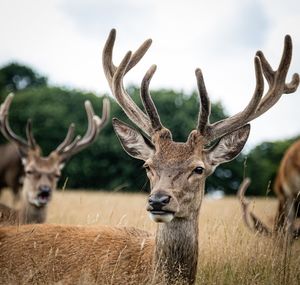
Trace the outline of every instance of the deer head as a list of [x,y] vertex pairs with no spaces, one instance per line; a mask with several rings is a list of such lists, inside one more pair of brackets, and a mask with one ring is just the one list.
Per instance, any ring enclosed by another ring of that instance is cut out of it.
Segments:
[[74,138],[75,125],[71,123],[64,141],[58,147],[47,156],[43,157],[39,146],[34,139],[32,132],[32,125],[30,120],[27,121],[26,132],[27,139],[25,140],[14,133],[10,127],[8,118],[9,110],[13,98],[13,94],[9,94],[1,107],[0,113],[1,123],[1,132],[6,138],[17,145],[24,168],[25,175],[23,189],[24,198],[32,205],[36,207],[43,207],[51,200],[52,193],[56,188],[58,180],[61,176],[61,172],[67,160],[80,151],[87,147],[95,141],[100,131],[104,126],[108,120],[109,116],[109,101],[104,98],[103,105],[102,118],[95,115],[91,103],[88,101],[84,102],[88,120],[88,127],[86,132],[82,138],[78,136]]
[[[286,78],[291,59],[292,49],[292,42],[290,36],[286,36],[283,54],[278,69],[274,72],[261,51],[257,52],[254,61],[256,80],[256,85],[254,93],[250,101],[244,110],[229,118],[211,124],[209,120],[210,114],[210,104],[201,69],[196,69],[196,76],[200,100],[200,110],[197,127],[190,134],[185,143],[173,142],[171,131],[162,125],[158,112],[149,93],[149,87],[150,81],[156,70],[156,65],[151,66],[144,77],[141,84],[140,93],[145,112],[140,109],[131,98],[123,86],[123,79],[126,73],[138,63],[151,45],[151,40],[145,41],[133,54],[129,50],[117,68],[112,61],[113,48],[117,31],[112,30],[108,38],[103,51],[103,63],[104,71],[113,95],[130,120],[148,136],[114,118],[113,125],[117,135],[125,151],[133,157],[145,161],[144,165],[150,182],[151,191],[148,201],[147,209],[155,222],[169,222],[175,218],[182,218],[187,219],[194,216],[199,211],[206,177],[213,173],[214,169],[220,164],[231,160],[241,152],[247,140],[250,130],[249,122],[266,112],[279,100],[282,94],[295,92],[299,84],[299,74],[294,74],[291,83],[285,83]],[[263,73],[270,87],[264,96],[264,84]],[[206,147],[213,142],[217,142],[211,147]]]

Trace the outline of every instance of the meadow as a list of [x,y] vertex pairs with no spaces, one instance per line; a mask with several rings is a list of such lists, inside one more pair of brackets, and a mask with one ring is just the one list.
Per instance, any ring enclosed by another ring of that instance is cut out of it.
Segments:
[[[200,239],[200,246],[197,284],[264,284],[273,285],[286,284],[293,285],[300,284],[300,241],[295,241],[290,249],[284,250],[282,244],[269,238],[258,236],[250,232],[243,224],[240,206],[236,197],[228,197],[218,200],[204,199],[199,217]],[[65,190],[56,192],[49,209],[48,223],[92,225],[107,224],[105,225],[132,226],[147,230],[155,233],[156,224],[149,219],[145,210],[146,202],[146,195],[140,193],[136,194],[128,193],[111,192],[69,191]],[[275,198],[253,198],[252,208],[269,226],[273,221],[277,204]],[[11,205],[12,198],[8,191],[3,191],[0,201]]]

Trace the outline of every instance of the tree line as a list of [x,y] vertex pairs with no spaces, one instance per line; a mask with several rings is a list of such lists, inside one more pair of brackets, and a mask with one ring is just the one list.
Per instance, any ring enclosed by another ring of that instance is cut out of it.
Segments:
[[[25,137],[25,128],[28,117],[32,119],[34,136],[41,147],[45,156],[58,146],[65,136],[69,125],[73,122],[76,124],[76,132],[82,135],[87,127],[87,120],[84,108],[84,100],[90,100],[97,114],[101,115],[103,97],[107,96],[110,100],[111,106],[111,118],[116,117],[130,124],[122,110],[113,99],[106,94],[99,96],[91,93],[59,87],[49,85],[46,77],[40,75],[30,67],[21,65],[17,63],[10,63],[0,69],[0,98],[2,103],[9,92],[15,92],[16,96],[11,107],[10,116],[10,122],[13,129],[17,134]],[[64,170],[60,183],[60,188],[66,183],[66,188],[81,189],[103,189],[113,191],[121,190],[136,191],[148,191],[147,179],[142,166],[143,162],[129,157],[123,150],[113,130],[111,120],[109,124],[104,128],[96,142],[90,147],[73,158]],[[285,150],[297,138],[292,138],[285,141],[265,142],[252,149],[248,154],[242,153],[232,162],[219,166],[207,182],[207,191],[221,190],[228,194],[235,194],[245,175],[254,178],[247,193],[255,195],[265,195],[276,174],[277,168]],[[173,131],[174,141],[185,141],[190,131],[195,128],[199,109],[197,92],[186,94],[177,91],[161,89],[151,93],[160,114],[163,124]],[[212,106],[212,122],[220,120],[228,115],[220,102],[214,102]],[[140,106],[139,91],[135,86],[130,86],[128,91]],[[1,137],[1,143],[5,143],[5,139]]]

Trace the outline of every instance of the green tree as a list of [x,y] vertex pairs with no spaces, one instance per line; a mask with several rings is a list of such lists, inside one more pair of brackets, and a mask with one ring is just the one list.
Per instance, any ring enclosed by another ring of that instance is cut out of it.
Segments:
[[[247,162],[246,175],[251,178],[252,182],[248,190],[247,189],[247,194],[252,195],[266,195],[269,190],[273,188],[274,181],[282,158],[285,152],[291,144],[299,138],[299,137],[289,139],[271,142],[264,142],[252,149],[247,156]],[[271,190],[271,195],[274,194]]]
[[25,89],[30,87],[34,87],[47,85],[47,78],[39,75],[32,69],[26,66],[15,63],[10,63],[0,68],[0,87],[1,99],[7,94],[11,92],[16,92],[16,91]]

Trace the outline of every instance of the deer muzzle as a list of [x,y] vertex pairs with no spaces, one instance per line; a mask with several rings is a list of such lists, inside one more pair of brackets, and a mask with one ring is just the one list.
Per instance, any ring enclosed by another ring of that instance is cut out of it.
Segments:
[[148,203],[147,210],[149,213],[150,218],[155,222],[160,223],[166,223],[171,221],[174,217],[175,211],[172,209],[171,204],[172,197],[162,192],[157,192],[157,193],[150,195],[148,199]]

